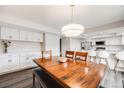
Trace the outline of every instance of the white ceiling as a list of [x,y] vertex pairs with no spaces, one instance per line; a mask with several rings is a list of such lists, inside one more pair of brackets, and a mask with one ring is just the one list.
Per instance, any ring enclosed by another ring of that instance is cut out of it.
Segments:
[[[62,26],[70,22],[71,16],[71,10],[70,6],[64,6],[46,5],[41,5],[33,6],[35,5],[27,6],[21,6],[15,5],[17,6],[0,6],[0,14],[4,14],[10,16],[21,18],[26,19],[24,20],[29,20],[36,23],[48,26],[55,29],[60,30]],[[124,19],[124,6],[114,5],[108,5],[110,6],[104,5],[99,5],[101,6],[95,5],[91,5],[89,6],[83,5],[79,6],[75,6],[74,11],[74,21],[77,23],[84,25],[85,28],[90,28],[101,25],[122,20]]]

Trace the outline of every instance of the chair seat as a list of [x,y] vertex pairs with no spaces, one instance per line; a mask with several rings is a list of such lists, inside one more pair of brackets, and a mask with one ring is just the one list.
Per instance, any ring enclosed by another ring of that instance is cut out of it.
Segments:
[[34,73],[39,82],[39,83],[43,83],[40,85],[44,85],[48,88],[61,88],[63,87],[59,84],[57,84],[59,83],[54,80],[46,73],[42,70],[40,69],[36,69],[35,68]]

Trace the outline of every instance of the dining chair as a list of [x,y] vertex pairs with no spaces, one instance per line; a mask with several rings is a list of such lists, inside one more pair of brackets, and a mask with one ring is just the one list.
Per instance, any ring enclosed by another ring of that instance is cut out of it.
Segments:
[[[53,80],[51,79],[53,78],[49,78],[51,77],[44,72],[43,71],[41,68],[37,68],[39,69],[35,69],[33,72],[33,87],[35,87],[35,79],[37,79],[39,86],[43,88],[48,88],[46,87],[51,88],[55,88],[53,87],[57,88],[60,87],[59,84],[58,84]],[[52,58],[52,51],[50,50],[46,50],[48,51],[42,51],[42,59],[49,60],[53,59]]]
[[107,67],[110,69],[108,61],[109,55],[110,54],[106,51],[99,51],[97,55],[97,56],[100,60],[99,59],[99,64],[103,61],[101,60],[105,60]]
[[74,59],[75,52],[73,51],[66,51],[65,57],[72,60]]
[[[54,80],[46,73],[41,69],[39,68],[40,69],[35,69],[33,72],[33,85],[34,89],[35,87],[46,88],[63,88],[59,83]],[[36,83],[36,81],[37,81],[37,82]],[[36,85],[37,85],[37,86],[36,87]],[[38,85],[39,85],[39,86],[38,87]]]
[[114,71],[116,71],[116,68],[120,61],[124,61],[124,51],[119,51],[121,52],[116,53],[115,57],[117,58],[117,61],[114,68]]
[[42,51],[42,58],[45,59],[51,60],[52,58],[52,51],[50,50],[46,50],[48,51]]
[[94,50],[89,50],[88,53],[89,61],[92,62],[96,62],[96,51]]
[[88,52],[76,52],[75,55],[75,61],[87,61],[87,58]]

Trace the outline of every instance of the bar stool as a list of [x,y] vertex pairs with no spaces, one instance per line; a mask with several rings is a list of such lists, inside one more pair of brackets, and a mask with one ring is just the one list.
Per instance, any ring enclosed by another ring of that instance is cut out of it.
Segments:
[[122,52],[119,52],[115,55],[117,59],[117,61],[115,65],[114,70],[115,71],[117,66],[120,61],[124,61],[124,51],[120,51]]
[[[94,63],[96,60],[96,52],[97,51],[92,50],[88,51],[89,62],[90,61],[91,63],[93,61]],[[94,60],[92,60],[92,59],[93,59]]]
[[109,53],[105,51],[99,51],[97,55],[100,60],[99,61],[99,65],[101,63],[102,59],[105,60],[107,67],[110,69],[108,62]]

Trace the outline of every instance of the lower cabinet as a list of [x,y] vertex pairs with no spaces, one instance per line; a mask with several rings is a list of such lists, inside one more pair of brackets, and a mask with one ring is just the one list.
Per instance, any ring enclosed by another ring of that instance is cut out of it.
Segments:
[[0,73],[5,73],[19,68],[19,58],[18,54],[3,54],[1,55],[0,56]]
[[15,54],[12,53],[8,54],[1,54],[0,57],[0,74],[2,74],[18,70],[26,68],[38,66],[33,62],[33,59],[41,57],[41,53],[39,52],[31,52],[29,53],[23,53],[17,54],[19,53]]
[[41,56],[40,52],[36,53],[38,52],[34,53],[36,52],[33,52],[29,53],[21,53],[20,56],[20,67],[23,68],[29,67],[33,67],[37,66],[33,61],[33,59],[40,57],[41,57]]

